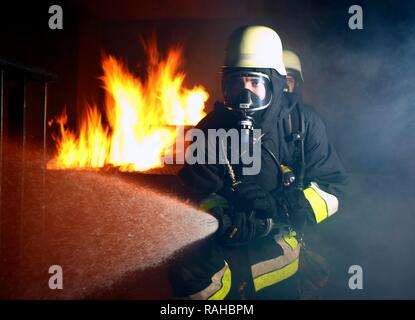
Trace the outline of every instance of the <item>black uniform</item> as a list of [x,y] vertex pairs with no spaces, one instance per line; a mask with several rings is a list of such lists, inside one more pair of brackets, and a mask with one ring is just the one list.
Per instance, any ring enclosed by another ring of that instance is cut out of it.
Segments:
[[[187,296],[195,299],[212,297],[212,291],[207,295],[192,295],[213,284],[212,276],[223,268],[225,260],[231,272],[232,288],[218,298],[258,298],[293,299],[297,298],[294,282],[295,276],[282,268],[278,257],[288,254],[275,235],[278,230],[264,238],[255,239],[246,245],[228,247],[221,244],[214,236],[202,242],[196,253],[194,252],[176,265],[171,277],[176,296],[182,297]],[[291,168],[295,167],[294,146],[287,138],[286,118],[297,106],[303,112],[305,123],[304,151],[306,165],[304,182],[307,187],[313,182],[323,192],[317,191],[340,202],[342,198],[341,187],[346,182],[346,174],[334,148],[330,144],[327,138],[324,123],[314,111],[302,104],[298,96],[284,92],[280,96],[275,98],[271,106],[261,112],[256,128],[260,128],[265,135],[261,138],[262,144],[274,154],[280,163]],[[181,180],[193,193],[194,199],[200,200],[214,193],[229,199],[230,178],[225,166],[220,164],[200,164],[190,165],[186,164],[179,173]],[[241,176],[241,166],[234,166],[237,177],[245,182],[254,182],[268,191],[282,190],[281,179],[281,171],[268,152],[261,152],[261,169],[259,174],[251,176]],[[233,114],[220,103],[216,103],[214,110],[201,120],[197,127],[207,132],[207,129],[230,129],[234,124]],[[261,267],[261,262],[275,260],[275,271],[268,270],[259,280],[261,271],[257,276],[258,282],[254,284],[254,265]],[[278,275],[281,279],[265,283],[271,278]],[[266,293],[272,291],[272,296]],[[223,280],[221,286],[225,286]]]

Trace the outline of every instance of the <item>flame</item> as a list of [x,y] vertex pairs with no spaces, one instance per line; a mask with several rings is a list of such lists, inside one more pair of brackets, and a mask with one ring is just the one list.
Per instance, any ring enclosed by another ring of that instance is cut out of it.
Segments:
[[70,169],[101,168],[105,166],[114,166],[123,171],[143,171],[163,166],[162,159],[163,154],[174,144],[176,137],[176,126],[189,125],[194,125],[206,115],[204,111],[205,103],[209,97],[203,86],[196,86],[191,89],[183,88],[185,74],[178,71],[181,63],[181,49],[170,49],[163,60],[158,52],[156,42],[152,41],[145,45],[148,55],[147,79],[143,80],[132,75],[122,63],[112,56],[105,56],[102,61],[103,76],[101,78],[106,94],[104,109],[108,125],[103,124],[102,117],[97,106],[86,106],[86,115],[80,119],[79,132],[76,133],[67,128],[67,116],[65,111],[53,121],[59,125],[59,134],[52,136],[56,143],[57,153],[55,157],[48,162],[47,169]]

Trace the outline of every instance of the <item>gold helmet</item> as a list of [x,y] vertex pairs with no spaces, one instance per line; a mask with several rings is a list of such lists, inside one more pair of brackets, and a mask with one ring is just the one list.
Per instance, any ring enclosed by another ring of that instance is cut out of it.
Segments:
[[276,70],[281,75],[286,75],[286,70],[284,66],[282,51],[282,44],[279,36],[273,29],[263,26],[249,26],[240,28],[233,32],[228,41],[225,54],[224,68],[268,68]]
[[284,50],[283,53],[283,59],[286,69],[290,69],[298,71],[301,77],[301,80],[303,80],[303,78],[301,66],[301,62],[297,54],[292,51],[288,50]]

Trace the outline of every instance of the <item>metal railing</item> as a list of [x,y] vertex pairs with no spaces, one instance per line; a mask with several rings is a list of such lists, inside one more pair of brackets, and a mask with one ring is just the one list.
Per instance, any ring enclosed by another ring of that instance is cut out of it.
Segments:
[[[21,214],[23,210],[25,176],[24,173],[25,155],[25,151],[27,142],[27,96],[27,85],[34,82],[39,83],[43,83],[43,124],[42,128],[43,152],[43,161],[46,162],[47,134],[47,117],[48,95],[48,83],[57,79],[57,76],[44,70],[34,67],[21,64],[0,58],[0,256],[2,253],[2,231],[5,226],[3,226],[3,192],[4,156],[5,136],[5,121],[9,120],[7,114],[7,120],[5,111],[6,105],[10,102],[5,100],[6,88],[7,82],[16,82],[16,86],[22,86],[18,96],[19,104],[22,107],[20,119],[22,128],[21,135],[17,138],[21,139],[22,155],[22,169],[20,185],[20,206]],[[46,176],[43,170],[43,183],[42,189],[45,193],[45,182]],[[17,237],[21,238],[21,233]]]

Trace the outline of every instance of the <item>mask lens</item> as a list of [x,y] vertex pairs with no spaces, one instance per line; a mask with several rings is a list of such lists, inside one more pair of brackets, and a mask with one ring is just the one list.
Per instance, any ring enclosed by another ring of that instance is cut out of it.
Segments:
[[248,74],[241,73],[239,74],[231,74],[224,77],[223,82],[224,80],[223,86],[225,102],[232,108],[239,109],[241,108],[250,110],[263,107],[268,105],[271,99],[272,94],[271,91],[271,83],[267,76],[258,73],[252,74],[248,73]]

